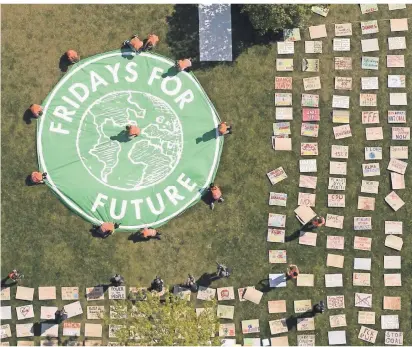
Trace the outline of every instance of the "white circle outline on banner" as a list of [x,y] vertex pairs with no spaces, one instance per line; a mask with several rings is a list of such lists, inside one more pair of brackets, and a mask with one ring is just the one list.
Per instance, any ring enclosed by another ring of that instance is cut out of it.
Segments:
[[[40,122],[37,140],[37,148],[39,160],[46,173],[48,171],[43,157],[41,139],[44,121],[48,110],[49,105],[54,96],[61,87],[75,72],[92,63],[108,57],[120,55],[136,55],[132,52],[117,52],[104,54],[79,65],[73,69],[59,81],[48,98],[43,111],[43,115],[40,119]],[[48,174],[47,182],[56,194],[69,206],[78,213],[91,222],[100,223],[105,222],[94,217],[88,214],[66,197],[57,187],[50,176]],[[128,230],[139,229],[145,227],[155,226],[171,219],[181,213],[197,199],[201,196],[199,190],[190,201],[179,210],[164,218],[151,223],[132,226],[120,226],[120,229]],[[215,149],[215,153],[212,166],[207,178],[206,184],[201,188],[204,189],[209,185],[217,163],[221,138],[216,131],[217,139],[217,144]],[[143,56],[153,58],[161,61],[171,66],[175,65],[166,59],[161,57],[144,53],[140,53],[139,56]],[[208,98],[206,93],[200,88],[200,84],[187,72],[183,72],[186,76],[190,78],[200,91]],[[218,124],[218,118],[213,108],[209,104],[216,129]]]

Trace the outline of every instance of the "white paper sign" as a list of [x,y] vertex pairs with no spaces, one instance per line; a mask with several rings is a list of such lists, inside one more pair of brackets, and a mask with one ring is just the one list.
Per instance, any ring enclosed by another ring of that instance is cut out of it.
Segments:
[[361,77],[361,82],[363,91],[364,90],[372,90],[379,89],[378,86],[378,77]]
[[364,52],[379,51],[379,43],[377,38],[372,38],[374,39],[367,39],[361,40],[362,52]]
[[369,21],[361,22],[361,30],[363,35],[368,34],[378,33],[379,31],[378,24],[377,20],[373,20]]
[[382,147],[365,147],[365,160],[381,160],[382,158]]
[[335,38],[333,41],[333,50],[336,51],[350,51],[350,38]]
[[335,24],[335,36],[339,36],[337,37],[344,36],[352,36],[352,23],[344,23],[340,24]]
[[372,181],[362,180],[361,191],[362,193],[377,194],[378,194],[379,182],[377,181]]
[[404,37],[389,37],[388,40],[388,49],[391,50],[401,50],[406,49],[406,38]]
[[300,172],[303,173],[317,172],[317,164],[316,159],[310,159],[306,160],[300,160],[299,162]]
[[275,114],[276,121],[277,120],[293,120],[293,108],[291,107],[276,107]]
[[362,111],[362,124],[379,124],[379,111]]
[[285,42],[277,42],[277,51],[279,55],[286,54],[294,54],[294,42],[292,41],[289,41]]
[[317,54],[322,53],[322,41],[305,41],[305,53],[312,54]]
[[406,111],[402,110],[391,110],[393,111],[388,111],[388,123],[391,124],[399,124],[406,123]]
[[348,146],[338,145],[332,145],[331,148],[331,157],[334,158],[348,159],[348,154],[349,148]]
[[329,177],[329,182],[328,189],[331,190],[335,190],[344,191],[346,187],[346,178]]
[[372,57],[362,56],[362,69],[369,70],[378,70],[379,68],[379,57]]
[[390,146],[390,158],[403,159],[408,159],[408,147],[406,146]]
[[333,127],[333,131],[334,133],[335,139],[341,139],[345,138],[350,137],[352,136],[351,129],[349,124],[346,124],[344,125]]
[[369,164],[362,164],[363,176],[366,177],[375,176],[379,176],[380,174],[380,168],[379,163],[371,163]]
[[350,98],[349,96],[333,95],[332,103],[332,107],[334,108],[338,108],[349,109]]
[[410,140],[410,128],[408,127],[392,127],[392,140]]

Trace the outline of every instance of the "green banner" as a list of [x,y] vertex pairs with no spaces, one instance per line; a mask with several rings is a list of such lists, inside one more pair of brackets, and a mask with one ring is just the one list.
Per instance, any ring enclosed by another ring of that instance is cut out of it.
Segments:
[[[121,229],[127,230],[141,228],[145,226],[155,227],[165,223],[199,201],[202,193],[214,178],[218,165],[224,138],[217,135],[219,117],[208,97],[192,73],[177,72],[171,60],[155,54],[114,51],[83,59],[69,71],[48,96],[43,105],[44,113],[37,123],[37,150],[40,170],[48,173],[47,184],[69,208],[92,223],[111,221],[121,223]],[[130,140],[125,130],[126,125],[137,125],[141,130],[141,135]]]

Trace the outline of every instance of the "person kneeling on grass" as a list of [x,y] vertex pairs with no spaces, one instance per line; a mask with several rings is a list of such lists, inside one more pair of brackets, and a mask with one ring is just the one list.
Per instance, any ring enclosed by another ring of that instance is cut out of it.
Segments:
[[286,275],[287,279],[295,279],[297,278],[299,274],[299,270],[297,266],[293,264],[291,264],[287,270],[287,271]]
[[36,172],[32,172],[30,178],[32,183],[35,184],[42,184],[46,183],[43,181],[47,178],[47,174],[46,172],[42,173],[43,172],[38,172],[34,171]]
[[41,106],[37,104],[32,104],[29,109],[30,109],[31,113],[33,118],[38,118],[43,115],[43,111]]
[[112,222],[105,222],[98,226],[93,226],[93,229],[98,233],[104,238],[105,238],[115,233],[115,229],[119,228],[120,224]]
[[128,135],[129,139],[134,139],[132,138],[139,136],[141,132],[141,131],[139,127],[135,125],[127,125],[126,128],[127,133],[128,131]]
[[217,201],[218,202],[224,202],[224,200],[222,196],[222,193],[219,187],[214,185],[214,183],[211,183],[210,187],[210,191],[212,195],[212,201],[210,205],[210,206],[213,211],[214,207],[214,203]]
[[226,122],[221,122],[218,127],[219,134],[221,135],[232,134],[232,126],[227,124]]
[[131,49],[136,53],[143,47],[143,42],[139,39],[137,35],[135,35],[130,38],[130,39],[123,42],[124,47],[125,46],[127,46]]
[[154,229],[144,228],[140,233],[140,234],[144,239],[148,239],[155,238],[159,240],[161,240],[161,233]]

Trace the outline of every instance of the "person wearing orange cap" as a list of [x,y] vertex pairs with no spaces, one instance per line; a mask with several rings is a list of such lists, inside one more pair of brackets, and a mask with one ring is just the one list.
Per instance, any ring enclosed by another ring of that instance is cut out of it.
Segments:
[[36,172],[32,172],[30,177],[33,184],[42,184],[46,183],[43,181],[47,178],[47,174],[46,172],[42,173],[43,172],[38,172],[34,171]]
[[221,135],[232,134],[232,126],[227,124],[226,122],[221,122],[218,127],[219,134]]
[[140,234],[144,239],[148,239],[155,238],[159,240],[161,239],[161,233],[154,229],[150,229],[146,227],[140,233]]
[[119,223],[109,222],[105,222],[100,225],[101,226],[95,225],[93,226],[93,230],[97,232],[104,238],[105,238],[115,233],[115,229],[119,228],[120,224]]
[[177,63],[177,67],[179,71],[184,71],[191,67],[192,65],[191,58],[187,58],[185,59],[179,60]]
[[72,50],[68,50],[66,53],[67,60],[72,64],[79,62],[80,58],[80,57],[76,51]]
[[144,47],[145,50],[150,50],[154,48],[158,43],[159,41],[159,37],[157,35],[153,34],[149,34],[145,44]]
[[299,274],[299,270],[297,266],[293,264],[290,264],[286,274],[287,279],[295,279],[297,278]]
[[130,39],[123,42],[123,46],[127,46],[134,51],[137,52],[143,47],[143,43],[136,34],[130,38]]
[[217,201],[218,202],[224,202],[224,200],[222,196],[222,193],[219,187],[214,185],[214,183],[211,183],[210,187],[210,191],[212,195],[212,201],[210,205],[210,206],[213,211],[214,207],[214,203]]
[[37,118],[43,115],[43,111],[41,106],[37,104],[33,104],[30,106],[30,110],[31,112],[33,117],[36,118]]
[[129,139],[131,139],[140,135],[141,131],[139,127],[135,125],[127,125],[126,128],[127,134],[128,132]]

